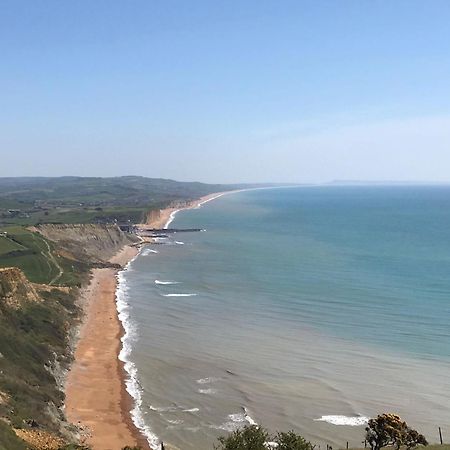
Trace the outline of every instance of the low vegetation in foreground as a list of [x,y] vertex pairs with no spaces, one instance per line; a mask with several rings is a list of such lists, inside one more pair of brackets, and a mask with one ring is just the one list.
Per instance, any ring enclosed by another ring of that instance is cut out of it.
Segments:
[[[293,431],[283,432],[278,432],[273,436],[265,428],[253,425],[239,429],[227,436],[219,437],[217,446],[215,446],[215,450],[265,450],[269,449],[286,450],[314,450],[317,446],[312,444],[301,436]],[[419,446],[427,446],[428,443],[424,436],[410,427],[398,415],[392,414],[382,414],[371,420],[370,419],[366,428],[365,440],[373,450],[380,450],[385,447],[391,447],[397,450],[403,449],[410,450]]]

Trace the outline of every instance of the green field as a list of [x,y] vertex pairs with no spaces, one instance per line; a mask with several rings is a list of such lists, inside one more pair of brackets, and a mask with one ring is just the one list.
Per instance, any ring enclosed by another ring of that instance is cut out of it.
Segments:
[[25,228],[20,226],[8,226],[0,229],[6,236],[0,236],[0,267],[17,267],[21,269],[29,280],[35,283],[72,286],[80,284],[80,279],[81,275],[86,269],[85,264],[60,257],[54,250],[54,244],[44,238],[38,233],[32,232]]
[[211,193],[241,188],[243,185],[218,185],[190,182],[179,182],[171,180],[129,176],[128,177],[104,178],[61,177],[57,178],[0,178],[0,224],[7,225],[15,224],[28,225],[43,223],[89,223],[123,221],[141,222],[146,212],[150,210],[163,208],[175,201],[189,201]]

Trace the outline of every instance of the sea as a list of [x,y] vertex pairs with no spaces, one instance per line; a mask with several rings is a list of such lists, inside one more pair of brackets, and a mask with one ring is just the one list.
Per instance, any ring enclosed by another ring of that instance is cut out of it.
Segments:
[[169,448],[211,450],[219,437],[247,424],[259,424],[272,432],[294,430],[319,447],[364,447],[364,426],[369,418],[385,412],[396,412],[433,442],[439,441],[438,426],[446,439],[450,439],[450,186],[350,186],[330,185],[248,190],[224,195],[197,208],[178,212],[169,226],[176,228],[200,228],[201,232],[179,232],[144,248],[120,275],[116,301],[125,332],[121,356],[129,376],[126,387],[135,399],[133,419],[155,449],[162,440]]

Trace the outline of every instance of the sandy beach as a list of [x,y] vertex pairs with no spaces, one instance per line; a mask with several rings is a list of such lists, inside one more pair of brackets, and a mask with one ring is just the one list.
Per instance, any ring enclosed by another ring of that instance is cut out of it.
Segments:
[[148,228],[162,229],[166,227],[170,224],[171,220],[176,213],[181,210],[188,209],[192,209],[197,208],[203,204],[222,196],[237,191],[224,191],[226,192],[221,192],[209,194],[198,199],[190,202],[185,205],[178,207],[171,207],[163,209],[159,211],[159,215],[153,217],[144,224],[140,225],[143,227]]
[[[68,420],[82,429],[82,442],[91,446],[95,450],[119,450],[126,446],[139,445],[143,450],[150,449],[146,439],[133,424],[130,413],[133,406],[133,400],[125,388],[126,373],[123,364],[118,358],[121,348],[121,341],[124,331],[118,316],[116,303],[117,269],[109,268],[93,269],[91,280],[82,295],[85,314],[85,319],[81,328],[72,366],[67,378],[65,407]],[[163,228],[169,225],[176,212],[185,209],[195,208],[228,192],[209,194],[183,206],[166,208],[160,211],[141,227],[154,228]],[[109,261],[124,266],[139,252],[136,247],[127,246]]]
[[[149,449],[146,439],[141,435],[132,422],[129,412],[132,408],[132,399],[126,391],[124,382],[126,374],[118,356],[121,346],[120,338],[123,334],[123,329],[118,317],[115,299],[117,268],[93,269],[91,282],[83,294],[86,314],[84,323],[81,328],[79,339],[75,353],[75,360],[68,375],[66,389],[66,413],[69,421],[83,429],[83,442],[97,450],[118,450],[127,445],[131,446],[138,445],[145,449]],[[136,255],[139,250],[127,246],[114,257],[110,261],[124,266]]]

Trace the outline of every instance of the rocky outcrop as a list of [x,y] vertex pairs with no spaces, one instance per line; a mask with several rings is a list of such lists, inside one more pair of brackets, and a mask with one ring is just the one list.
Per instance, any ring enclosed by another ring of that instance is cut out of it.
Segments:
[[122,232],[117,225],[109,224],[44,224],[36,227],[36,230],[49,240],[57,243],[59,248],[63,251],[69,252],[75,259],[92,263],[97,262],[104,262],[108,260],[120,250],[125,245],[129,245],[138,241],[137,237],[131,234]]
[[33,284],[29,282],[21,270],[15,267],[9,268],[0,268],[0,301],[1,301],[9,306],[17,308],[25,301],[40,302],[41,299]]

